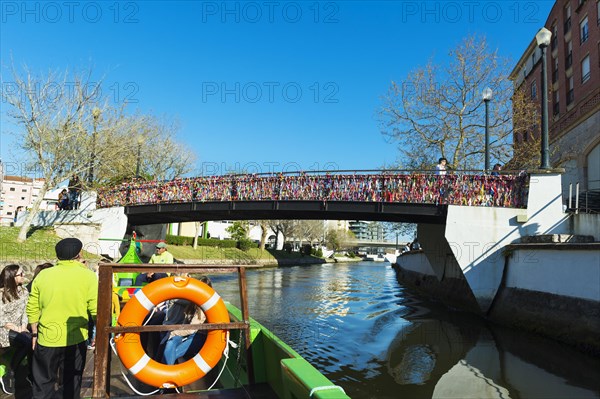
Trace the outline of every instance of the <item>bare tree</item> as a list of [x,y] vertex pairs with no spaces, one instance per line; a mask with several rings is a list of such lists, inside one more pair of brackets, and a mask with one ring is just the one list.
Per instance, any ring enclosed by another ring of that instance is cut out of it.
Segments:
[[196,221],[195,222],[195,233],[193,241],[193,248],[194,250],[197,249],[198,239],[198,237],[202,228],[202,225],[206,222]]
[[255,222],[260,226],[261,230],[261,237],[259,245],[259,250],[264,250],[267,238],[269,228],[267,220],[259,220]]
[[393,82],[383,101],[379,114],[382,133],[397,143],[401,156],[402,167],[429,169],[436,163],[439,157],[446,157],[452,168],[469,169],[481,169],[484,162],[484,151],[485,107],[482,98],[483,88],[490,87],[494,94],[489,109],[490,152],[493,162],[504,163],[511,159],[512,139],[512,107],[513,85],[508,79],[511,66],[510,62],[489,49],[485,37],[470,36],[466,38],[454,49],[449,52],[450,62],[443,67],[432,60],[426,65],[411,72],[403,83]]
[[281,228],[279,222],[281,221],[277,220],[267,220],[266,222],[268,227],[274,232],[275,236],[275,242],[274,249],[277,249],[278,245],[279,235],[281,232]]
[[[25,241],[28,229],[48,189],[67,179],[73,174],[84,175],[95,161],[88,151],[90,147],[90,132],[93,132],[98,113],[107,108],[98,97],[100,83],[91,82],[91,71],[76,73],[50,73],[44,77],[35,76],[25,67],[22,75],[12,66],[12,82],[2,78],[3,89],[10,85],[10,90],[2,89],[2,99],[9,107],[7,114],[19,131],[16,135],[16,146],[23,151],[29,164],[44,181],[37,198],[34,202],[31,210],[25,219],[17,240],[21,242]],[[98,155],[106,149],[98,148]]]
[[2,102],[8,105],[7,114],[15,128],[16,146],[34,174],[44,182],[18,235],[18,241],[23,242],[27,237],[27,232],[48,190],[78,174],[89,188],[122,178],[134,176],[136,154],[140,153],[140,144],[144,145],[144,166],[154,179],[167,179],[176,177],[192,169],[190,152],[174,141],[174,132],[172,126],[159,123],[155,117],[127,116],[122,107],[112,107],[101,95],[101,81],[92,81],[92,70],[77,72],[53,72],[43,75],[35,75],[25,66],[21,72],[13,65],[7,74],[2,74]]
[[398,240],[399,236],[408,237],[412,239],[416,238],[417,225],[412,223],[390,222],[384,222],[383,224],[385,236],[391,238],[396,238],[396,245],[398,245]]
[[[163,122],[151,115],[132,115],[120,118],[109,115],[105,121],[103,114],[101,124],[100,145],[106,146],[113,149],[103,153],[104,157],[98,160],[96,170],[95,185],[109,185],[132,179],[134,177],[140,177],[150,180],[170,180],[181,176],[193,169],[195,161],[194,153],[182,144],[176,141],[177,124],[173,122]],[[112,127],[118,125],[122,127],[112,134],[104,134],[105,130],[111,132],[116,131]],[[115,157],[117,151],[121,153]]]
[[301,240],[306,239],[311,245],[316,240],[322,239],[324,235],[324,230],[323,221],[317,220],[302,220],[298,222],[298,235],[300,236]]
[[279,220],[278,222],[279,230],[283,236],[284,238],[284,243],[285,243],[287,239],[293,237],[296,233],[296,221],[292,220]]

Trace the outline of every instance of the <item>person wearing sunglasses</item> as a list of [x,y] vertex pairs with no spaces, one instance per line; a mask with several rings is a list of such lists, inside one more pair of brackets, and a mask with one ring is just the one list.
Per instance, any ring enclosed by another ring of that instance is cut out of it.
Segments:
[[20,370],[19,366],[25,357],[32,353],[32,339],[31,334],[27,328],[28,320],[26,313],[26,309],[29,293],[23,284],[26,282],[23,269],[18,264],[12,264],[5,267],[0,273],[0,348],[14,347],[15,351],[10,364],[12,372],[16,374]]

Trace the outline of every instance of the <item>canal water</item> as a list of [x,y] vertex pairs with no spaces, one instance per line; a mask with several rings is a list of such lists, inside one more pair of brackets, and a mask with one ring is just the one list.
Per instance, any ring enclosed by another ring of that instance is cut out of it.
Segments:
[[[600,358],[585,355],[569,347],[539,336],[493,325],[473,315],[451,310],[416,296],[397,282],[395,274],[389,263],[363,262],[347,264],[331,264],[264,269],[246,272],[251,316],[269,328],[336,384],[342,386],[352,398],[399,398],[403,399],[434,398],[550,398],[554,399],[600,398]],[[222,297],[239,306],[237,279],[230,275],[214,277],[214,286]]]

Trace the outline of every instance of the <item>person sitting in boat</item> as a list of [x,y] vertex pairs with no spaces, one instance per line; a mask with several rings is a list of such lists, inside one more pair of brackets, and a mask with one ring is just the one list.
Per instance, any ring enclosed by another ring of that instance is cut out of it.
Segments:
[[[206,339],[207,331],[191,330],[175,330],[168,333],[162,340],[165,343],[163,355],[163,363],[170,365],[174,364],[180,357],[191,357],[198,353]],[[198,305],[192,302],[184,300],[176,300],[168,307],[166,321],[162,324],[203,324],[206,320],[206,316]],[[212,288],[212,282],[208,277],[204,276],[199,279]]]
[[32,342],[31,334],[27,328],[28,319],[25,311],[29,295],[29,291],[22,285],[25,281],[23,268],[16,264],[12,264],[5,267],[0,274],[0,348],[6,348],[11,347],[15,348],[15,352],[11,360],[10,364],[12,371],[16,373],[20,364],[24,358],[32,353]]
[[[156,253],[152,255],[149,261],[150,264],[174,264],[174,259],[172,254],[167,251],[166,244],[163,242],[161,242],[156,245]],[[168,276],[168,274],[166,273],[146,272],[148,273],[142,273],[137,276],[135,280],[135,285],[138,286],[144,285]]]

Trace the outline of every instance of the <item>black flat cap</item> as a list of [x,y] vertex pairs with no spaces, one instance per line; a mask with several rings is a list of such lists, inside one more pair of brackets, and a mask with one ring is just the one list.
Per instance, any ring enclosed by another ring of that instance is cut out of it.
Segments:
[[75,258],[81,252],[83,245],[79,239],[75,238],[67,238],[58,242],[55,247],[56,255],[59,260],[70,260]]

